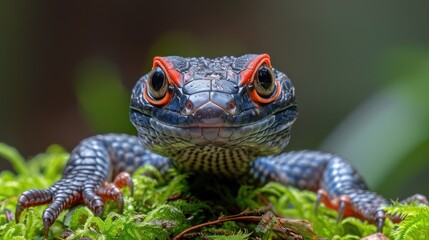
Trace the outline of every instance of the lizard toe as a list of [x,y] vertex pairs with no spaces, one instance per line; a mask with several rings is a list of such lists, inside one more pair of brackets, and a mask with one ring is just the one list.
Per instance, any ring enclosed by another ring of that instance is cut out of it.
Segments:
[[101,197],[104,200],[111,200],[116,201],[119,206],[119,212],[122,212],[123,210],[124,205],[123,196],[121,191],[118,187],[111,183],[106,183],[96,191],[97,195]]
[[131,176],[128,172],[120,172],[115,178],[113,184],[118,188],[128,187],[132,197],[134,191],[134,187],[133,182]]
[[104,208],[104,202],[102,198],[98,195],[95,187],[89,186],[91,187],[85,187],[85,188],[82,195],[84,204],[95,214],[100,217],[102,213]]
[[330,196],[328,192],[321,188],[318,192],[316,200],[316,211],[318,206],[323,202],[325,206],[338,212],[337,222],[339,222],[345,217],[355,217],[359,219],[364,220],[375,223],[377,227],[377,231],[381,232],[385,221],[386,215],[384,209],[383,211],[381,207],[389,204],[382,198],[376,194],[366,190],[344,191],[341,195],[337,196]]
[[16,223],[17,222],[19,222],[21,214],[25,209],[30,207],[35,206],[46,204],[52,201],[53,193],[51,189],[52,188],[46,188],[48,189],[38,190],[34,189],[28,190],[22,193],[18,200],[16,209],[15,214]]
[[415,194],[401,201],[401,203],[406,203],[417,202],[422,204],[429,205],[429,201],[428,200],[424,195],[419,194]]

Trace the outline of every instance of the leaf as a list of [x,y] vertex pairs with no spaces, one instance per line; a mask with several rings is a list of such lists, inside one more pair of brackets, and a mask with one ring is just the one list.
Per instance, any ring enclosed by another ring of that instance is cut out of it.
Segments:
[[248,233],[245,231],[237,231],[236,233],[235,231],[233,235],[224,236],[220,235],[207,235],[208,240],[209,239],[216,240],[246,240],[250,238],[251,234],[252,233]]
[[178,234],[187,227],[187,222],[185,217],[180,209],[165,204],[156,208],[147,214],[147,215],[142,222],[149,223],[158,223],[162,225],[165,230],[176,235]]
[[90,218],[94,217],[94,215],[87,207],[83,206],[79,206],[79,207],[72,208],[68,213],[65,220],[64,225],[69,226],[72,230],[76,230],[78,229],[86,223]]
[[396,224],[397,230],[393,234],[397,240],[408,239],[429,239],[429,221],[428,223],[429,215],[429,206],[413,202],[409,204],[404,204],[394,203],[394,206],[385,207],[387,214],[395,215],[399,215],[403,219],[400,223]]
[[10,162],[13,168],[18,174],[27,175],[28,175],[28,172],[26,166],[26,162],[24,158],[22,156],[16,149],[4,143],[0,142],[0,156],[4,158]]

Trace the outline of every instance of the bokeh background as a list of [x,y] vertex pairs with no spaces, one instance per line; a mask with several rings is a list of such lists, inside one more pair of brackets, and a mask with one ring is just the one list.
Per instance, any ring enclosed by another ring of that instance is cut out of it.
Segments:
[[[128,119],[129,93],[136,80],[150,69],[151,60],[156,55],[208,56],[239,55],[246,53],[269,53],[275,67],[287,73],[297,89],[300,116],[294,127],[292,140],[289,149],[318,149],[335,152],[350,160],[368,181],[370,187],[389,197],[403,197],[418,192],[429,195],[429,63],[429,1],[287,1],[283,0],[261,1],[134,1],[129,3],[96,1],[78,3],[74,1],[0,1],[0,141],[15,147],[27,158],[44,151],[50,144],[59,144],[70,150],[82,139],[98,133],[113,132],[135,133]],[[0,169],[10,168],[7,162],[0,157]]]

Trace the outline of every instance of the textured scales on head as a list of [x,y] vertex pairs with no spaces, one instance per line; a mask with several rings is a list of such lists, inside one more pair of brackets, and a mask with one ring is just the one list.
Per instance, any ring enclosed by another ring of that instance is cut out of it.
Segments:
[[134,88],[131,103],[131,121],[136,127],[143,145],[149,150],[171,158],[179,169],[187,171],[200,171],[216,175],[235,176],[246,172],[251,161],[260,156],[277,154],[286,147],[290,137],[290,128],[297,116],[294,89],[286,75],[272,68],[268,54],[257,55],[249,54],[240,57],[200,58],[186,58],[174,56],[166,57],[155,57],[152,71],[140,79]]

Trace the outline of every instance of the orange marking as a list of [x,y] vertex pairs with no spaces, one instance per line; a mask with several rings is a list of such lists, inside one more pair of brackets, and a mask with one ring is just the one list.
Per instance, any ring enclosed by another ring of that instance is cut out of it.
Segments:
[[[240,81],[239,86],[249,85],[253,83],[256,72],[261,66],[265,64],[266,65],[270,68],[273,68],[272,67],[269,54],[261,54],[253,59],[247,66],[246,69],[241,72],[241,77]],[[276,93],[272,96],[269,98],[264,98],[260,96],[259,95],[254,88],[250,93],[249,91],[249,95],[251,99],[255,102],[256,107],[259,107],[260,104],[267,104],[272,102],[279,96],[281,92],[281,88],[280,83],[276,80],[275,79],[276,87]]]
[[346,217],[354,217],[359,219],[363,221],[368,220],[353,208],[353,205],[348,197],[344,196],[340,197],[336,197],[331,199],[326,195],[323,195],[322,200],[322,201],[326,207],[334,210],[337,211],[339,210],[340,202],[342,200],[346,202],[346,206],[344,210],[343,216]]
[[149,96],[147,92],[147,85],[144,86],[143,95],[146,100],[147,101],[153,105],[158,106],[162,106],[168,103],[171,98],[171,94],[167,91],[164,97],[158,100],[156,100]]
[[[166,75],[169,85],[175,85],[179,87],[182,87],[182,74],[175,69],[173,64],[166,59],[167,58],[159,57],[154,57],[153,63],[152,70],[159,66],[163,70]],[[158,106],[162,106],[168,103],[171,98],[171,94],[167,91],[164,97],[158,100],[151,98],[147,92],[147,85],[145,85],[144,88],[143,92],[143,96],[146,100],[147,101],[153,105]]]
[[258,68],[264,64],[265,64],[271,68],[271,64],[270,57],[268,54],[261,54],[253,59],[247,66],[246,69],[241,72],[241,77],[240,81],[239,86],[242,86],[246,84],[251,84],[253,81],[255,72]]
[[165,58],[161,57],[155,57],[153,61],[153,65],[152,70],[158,66],[162,68],[167,75],[169,83],[171,84],[175,84],[176,86],[181,87],[183,86],[182,78],[182,74],[178,71],[175,69],[174,65]]
[[254,101],[258,103],[267,104],[274,101],[280,94],[281,90],[280,82],[276,81],[276,93],[271,96],[270,98],[266,98],[260,97],[256,91],[256,89],[253,89],[250,93],[250,98]]

